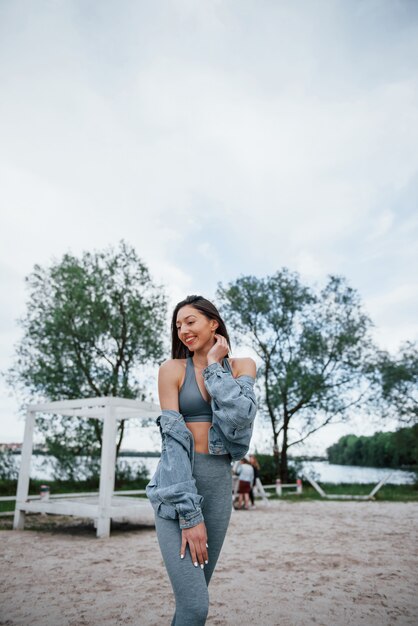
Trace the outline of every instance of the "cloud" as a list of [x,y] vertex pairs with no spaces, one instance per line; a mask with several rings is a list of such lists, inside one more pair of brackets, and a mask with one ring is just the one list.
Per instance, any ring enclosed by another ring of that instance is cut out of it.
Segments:
[[23,279],[36,263],[44,264],[64,253],[102,248],[123,238],[134,246],[157,280],[166,284],[172,304],[192,292],[213,295],[218,281],[226,282],[242,274],[267,275],[286,265],[301,272],[305,280],[323,280],[328,273],[344,274],[361,293],[378,326],[377,335],[383,346],[391,346],[416,332],[417,299],[397,300],[403,288],[415,292],[418,143],[418,11],[413,3],[368,0],[359,4],[261,1],[198,2],[169,0],[163,4],[127,1],[120,7],[111,2],[89,3],[4,3],[0,9],[0,73],[4,89],[0,105],[0,209],[1,213],[0,260],[8,276],[7,297],[1,315],[4,355],[10,354],[6,336],[24,308]]

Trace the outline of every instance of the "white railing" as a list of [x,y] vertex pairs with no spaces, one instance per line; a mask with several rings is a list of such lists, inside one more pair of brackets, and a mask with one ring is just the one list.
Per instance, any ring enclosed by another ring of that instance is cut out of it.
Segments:
[[277,495],[282,497],[283,493],[283,489],[293,488],[296,490],[288,494],[291,495],[298,495],[303,493],[302,481],[299,477],[295,483],[282,483],[280,479],[276,479],[276,483],[268,485],[263,485],[264,489],[275,489]]

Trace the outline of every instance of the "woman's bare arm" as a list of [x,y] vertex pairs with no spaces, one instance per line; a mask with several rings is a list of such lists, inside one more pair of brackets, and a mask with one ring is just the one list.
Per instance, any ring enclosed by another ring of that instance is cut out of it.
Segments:
[[158,389],[160,405],[162,410],[173,410],[178,411],[179,409],[178,395],[182,370],[182,363],[173,359],[166,361],[160,366],[158,378]]
[[248,357],[249,358],[237,358],[231,359],[231,365],[233,373],[234,378],[244,375],[250,376],[254,378],[256,377],[256,366],[255,362],[252,358]]

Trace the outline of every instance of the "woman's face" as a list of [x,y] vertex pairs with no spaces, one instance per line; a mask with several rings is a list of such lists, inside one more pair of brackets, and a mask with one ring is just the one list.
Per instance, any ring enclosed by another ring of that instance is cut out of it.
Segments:
[[189,348],[190,351],[194,352],[207,346],[212,347],[214,336],[219,323],[215,320],[211,320],[191,305],[186,305],[178,311],[176,323],[177,331],[180,341]]

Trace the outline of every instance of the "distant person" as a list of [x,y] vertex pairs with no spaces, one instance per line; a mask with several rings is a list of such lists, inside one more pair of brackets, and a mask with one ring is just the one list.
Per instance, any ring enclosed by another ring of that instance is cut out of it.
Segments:
[[243,499],[244,501],[244,509],[249,510],[249,497],[251,490],[254,478],[254,469],[247,458],[242,458],[237,469],[237,473],[239,477],[238,494],[239,494],[238,505],[238,509],[242,509]]
[[254,476],[250,493],[251,506],[255,507],[254,494],[254,489],[256,486],[256,481],[260,474],[259,472],[260,468],[260,466],[256,456],[252,453],[249,457],[250,464],[252,465],[254,472]]

